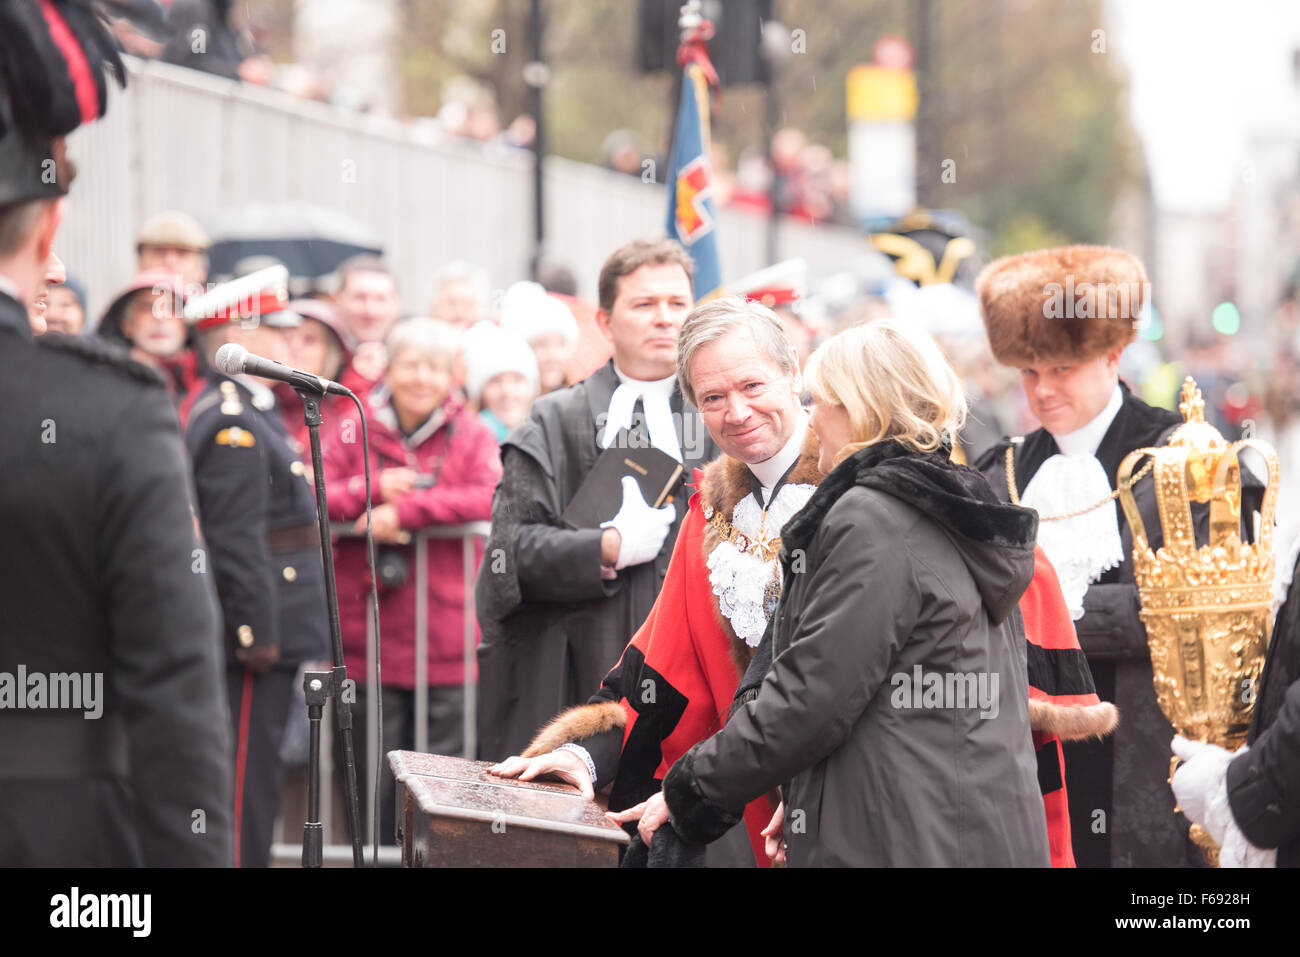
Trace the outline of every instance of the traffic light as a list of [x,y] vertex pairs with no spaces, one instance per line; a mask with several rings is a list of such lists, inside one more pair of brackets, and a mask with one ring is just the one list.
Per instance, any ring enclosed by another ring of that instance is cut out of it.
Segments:
[[1212,324],[1215,330],[1224,335],[1235,335],[1240,329],[1240,317],[1238,309],[1232,301],[1226,301],[1218,304],[1212,311]]
[[[762,24],[771,18],[772,0],[704,0],[703,13],[716,27],[715,37],[709,44],[710,58],[716,69],[722,86],[750,83],[766,83],[768,79],[767,63],[760,50]],[[672,71],[677,69],[676,54],[680,41],[678,22],[682,0],[639,0],[638,18],[637,61],[641,72]]]
[[676,69],[675,58],[680,39],[677,22],[680,5],[669,0],[638,0],[637,60],[640,71],[646,73]]

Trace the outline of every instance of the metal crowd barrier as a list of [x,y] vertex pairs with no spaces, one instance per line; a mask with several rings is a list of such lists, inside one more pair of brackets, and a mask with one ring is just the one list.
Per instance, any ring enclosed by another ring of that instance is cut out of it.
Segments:
[[[414,691],[415,751],[428,750],[428,567],[427,542],[432,539],[460,539],[462,543],[464,676],[463,683],[463,756],[473,759],[477,746],[476,616],[474,610],[474,582],[477,571],[475,539],[488,537],[491,522],[478,521],[460,524],[435,526],[415,532],[411,538],[416,550],[412,579],[419,584],[415,597],[415,684]],[[366,767],[357,769],[359,795],[362,799],[365,857],[368,863],[373,856],[375,765],[384,757],[378,753],[379,743],[378,705],[380,692],[373,667],[376,637],[373,625],[374,594],[367,600]],[[321,763],[321,818],[325,840],[324,855],[325,864],[350,864],[351,852],[345,833],[336,833],[334,808],[335,788],[333,708],[326,708],[322,728]],[[272,849],[272,865],[295,866],[301,862],[301,843],[277,842]],[[380,844],[380,866],[400,866],[400,849]],[[354,537],[350,524],[342,524],[333,530],[339,537]],[[302,822],[287,821],[290,832]],[[381,618],[381,628],[388,629]],[[391,836],[381,835],[381,842]]]

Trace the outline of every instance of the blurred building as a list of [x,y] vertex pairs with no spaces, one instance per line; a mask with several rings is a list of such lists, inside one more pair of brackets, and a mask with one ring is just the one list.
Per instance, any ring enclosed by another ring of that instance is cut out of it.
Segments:
[[1236,302],[1241,312],[1243,331],[1264,332],[1275,313],[1284,286],[1300,263],[1300,47],[1294,53],[1290,94],[1278,101],[1282,107],[1271,116],[1269,127],[1252,131],[1248,137],[1241,175],[1233,200],[1238,216],[1240,242],[1236,278]]
[[400,3],[396,0],[368,0],[364,3],[340,3],[335,0],[297,0],[294,9],[293,45],[298,60],[327,76],[333,88],[346,87],[357,91],[363,101],[379,112],[394,114],[400,107],[401,81],[396,41],[400,22]]
[[1174,211],[1163,209],[1156,213],[1156,253],[1150,269],[1154,284],[1154,299],[1163,327],[1163,342],[1168,352],[1176,353],[1211,329],[1210,314],[1215,304],[1232,293],[1236,279],[1234,242],[1235,225],[1229,211]]

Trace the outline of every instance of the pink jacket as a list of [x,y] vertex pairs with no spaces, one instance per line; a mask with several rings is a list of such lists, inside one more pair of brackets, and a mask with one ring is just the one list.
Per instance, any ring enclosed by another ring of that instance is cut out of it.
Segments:
[[[402,435],[383,389],[372,394],[368,418],[373,504],[382,504],[378,473],[385,468],[408,467],[437,478],[433,487],[414,489],[396,501],[402,528],[413,533],[426,527],[490,519],[492,497],[501,472],[499,446],[490,432],[454,393],[410,439]],[[428,543],[428,684],[453,685],[463,682],[464,589],[461,539],[430,539]],[[382,684],[410,690],[415,684],[415,545],[380,546],[376,549],[394,550],[406,558],[406,583],[390,588],[379,582]],[[366,642],[367,596],[371,589],[363,537],[335,537],[335,558],[342,636],[349,677],[363,683],[367,677]],[[365,490],[360,426],[355,409],[337,419],[324,442],[323,456],[331,521],[352,523],[365,511]],[[482,540],[476,541],[475,574],[482,555]]]

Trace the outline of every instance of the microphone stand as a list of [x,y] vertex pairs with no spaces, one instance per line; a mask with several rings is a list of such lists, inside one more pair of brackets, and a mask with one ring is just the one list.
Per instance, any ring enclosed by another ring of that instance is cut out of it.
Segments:
[[300,381],[290,383],[303,402],[305,422],[309,431],[322,558],[332,646],[332,670],[328,672],[308,672],[303,675],[310,728],[308,767],[308,804],[302,844],[302,867],[319,869],[323,864],[323,832],[320,820],[320,724],[326,699],[334,699],[337,728],[342,736],[344,771],[343,791],[349,823],[354,867],[364,867],[360,825],[359,803],[351,708],[341,695],[346,678],[332,549],[319,430],[322,420],[319,402],[324,392]]

